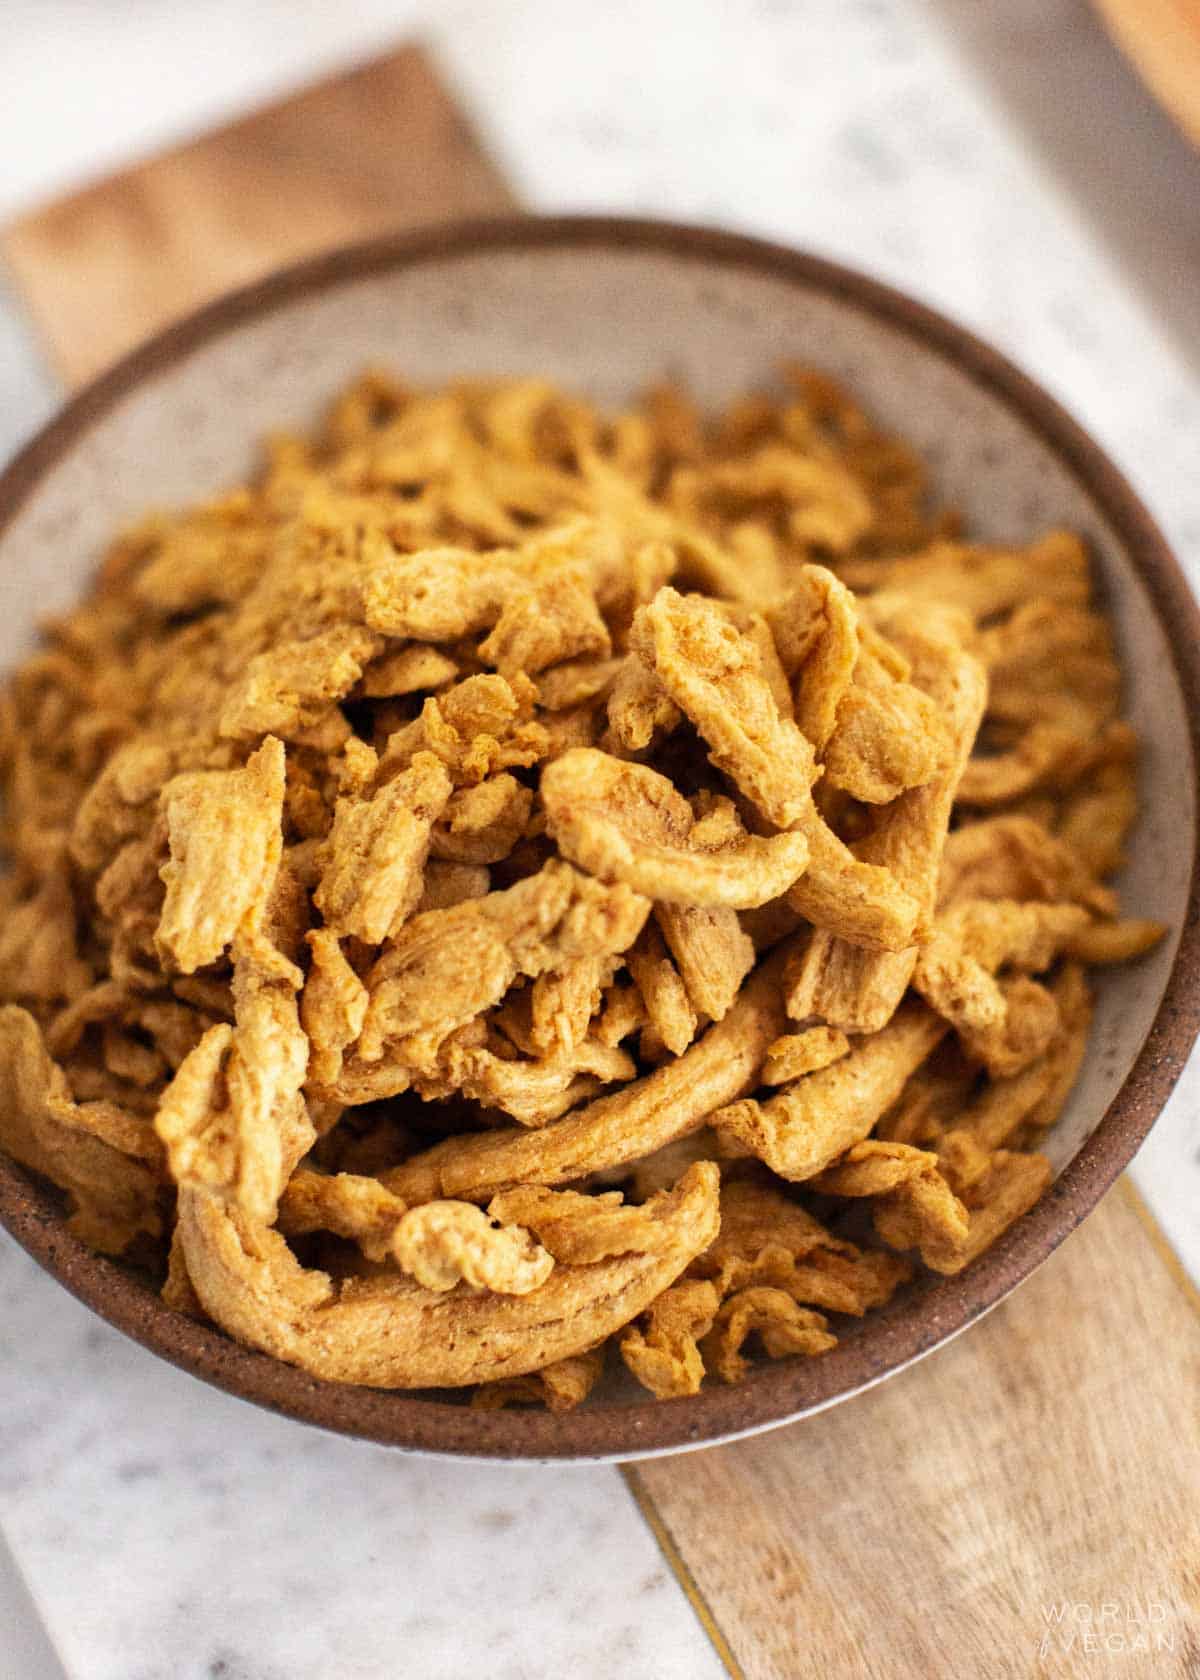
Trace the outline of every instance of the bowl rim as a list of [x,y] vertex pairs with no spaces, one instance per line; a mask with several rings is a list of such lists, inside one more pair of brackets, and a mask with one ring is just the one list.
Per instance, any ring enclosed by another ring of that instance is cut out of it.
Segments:
[[[715,1444],[782,1425],[840,1402],[932,1351],[995,1305],[1054,1251],[1108,1190],[1150,1130],[1200,1033],[1200,837],[1198,832],[1184,925],[1160,1005],[1130,1071],[1087,1141],[1039,1202],[964,1274],[922,1283],[819,1361],[781,1361],[737,1388],[706,1387],[697,1396],[552,1414],[539,1410],[478,1411],[429,1396],[322,1382],[168,1309],[145,1284],[68,1233],[53,1191],[0,1155],[0,1222],[39,1264],[101,1317],[165,1359],[239,1398],[338,1433],[420,1452],[506,1461],[627,1460]],[[686,262],[745,270],[823,293],[907,335],[1002,401],[1051,448],[1110,523],[1146,588],[1167,641],[1187,714],[1193,769],[1200,764],[1200,612],[1172,550],[1138,496],[1100,446],[1039,384],[971,331],[894,287],[826,258],[750,236],[659,219],[609,216],[509,216],[464,221],[339,247],[231,291],[154,335],[76,393],[0,473],[0,538],[48,472],[128,393],[233,329],[317,293],[384,273],[498,251],[606,247],[655,253]]]

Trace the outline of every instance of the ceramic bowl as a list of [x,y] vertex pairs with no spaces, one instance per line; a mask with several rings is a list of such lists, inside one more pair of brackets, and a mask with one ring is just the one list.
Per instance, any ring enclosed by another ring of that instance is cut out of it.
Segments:
[[811,1414],[898,1370],[962,1330],[1026,1277],[1087,1214],[1133,1155],[1161,1108],[1198,1030],[1197,725],[1200,720],[1200,626],[1186,583],[1151,518],[1100,448],[1028,377],[961,328],[893,290],[816,258],[732,235],[647,222],[567,219],[480,223],[338,251],[226,297],[147,344],[74,399],[0,479],[0,661],[11,662],[33,643],[35,618],[78,596],[109,534],[148,505],[186,502],[245,476],[263,431],[312,421],[335,390],[368,363],[389,363],[419,382],[465,373],[543,374],[603,402],[621,402],[657,375],[681,376],[707,404],[771,380],[784,357],[819,366],[846,381],[884,423],[910,440],[932,466],[939,496],[963,508],[971,530],[984,538],[1024,540],[1051,523],[1085,533],[1118,631],[1127,682],[1126,711],[1143,739],[1142,810],[1121,892],[1130,913],[1161,918],[1173,931],[1149,959],[1105,976],[1084,1074],[1049,1145],[1058,1176],[1043,1200],[962,1276],[918,1282],[847,1333],[829,1356],[762,1365],[742,1387],[709,1386],[695,1397],[660,1404],[618,1385],[571,1414],[472,1411],[452,1396],[367,1390],[322,1383],[169,1311],[139,1277],[87,1251],[65,1231],[58,1197],[0,1157],[0,1220],[45,1268],[97,1313],[167,1359],[234,1394],[324,1427],[413,1450],[510,1459],[625,1459],[725,1440]]

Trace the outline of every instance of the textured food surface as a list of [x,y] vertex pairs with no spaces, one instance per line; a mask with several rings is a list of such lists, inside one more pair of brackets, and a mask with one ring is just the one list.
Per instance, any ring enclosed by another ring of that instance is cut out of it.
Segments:
[[55,621],[2,695],[5,896],[0,941],[0,1146],[63,1189],[73,1230],[98,1250],[159,1271],[167,1303],[322,1378],[388,1387],[474,1386],[473,1404],[579,1404],[613,1357],[660,1397],[743,1378],[755,1358],[817,1357],[915,1271],[959,1272],[1035,1202],[1052,1175],[1038,1144],[1062,1111],[1086,1051],[1094,965],[1137,960],[1163,930],[1120,917],[1111,885],[1135,814],[1135,736],[1120,714],[1120,674],[1082,541],[1065,531],[1033,532],[1025,548],[978,544],[929,499],[922,462],[822,375],[789,369],[778,386],[709,415],[669,385],[607,414],[541,380],[477,380],[425,391],[372,371],[342,394],[312,437],[272,436],[254,479],[197,508],[151,515],[113,541],[89,599]]

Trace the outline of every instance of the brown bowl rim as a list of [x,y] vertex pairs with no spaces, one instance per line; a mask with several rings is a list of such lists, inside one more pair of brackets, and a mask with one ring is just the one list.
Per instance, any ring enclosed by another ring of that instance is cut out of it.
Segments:
[[[1177,1080],[1200,1028],[1200,859],[1198,846],[1179,947],[1159,1008],[1131,1070],[1089,1139],[1038,1204],[963,1275],[921,1283],[818,1361],[781,1361],[739,1388],[709,1387],[684,1400],[591,1408],[564,1415],[519,1410],[480,1412],[436,1398],[322,1382],[167,1309],[133,1274],[91,1252],[66,1231],[54,1192],[0,1156],[0,1222],[41,1266],[101,1317],[165,1359],[237,1397],[334,1432],[417,1451],[503,1460],[626,1459],[708,1445],[785,1423],[827,1407],[902,1368],[968,1326],[1030,1274],[1086,1216],[1132,1158]],[[963,326],[890,286],[828,259],[740,234],[654,219],[568,216],[515,217],[468,221],[338,248],[229,293],[160,332],[83,388],[15,457],[0,477],[0,535],[10,524],[43,475],[127,393],[234,327],[313,294],[384,272],[496,250],[618,246],[764,274],[823,292],[904,333],[1004,400],[1064,462],[1119,535],[1149,593],[1168,642],[1188,716],[1193,765],[1200,764],[1200,613],[1164,536],[1126,479],[1079,424],[1029,376]]]

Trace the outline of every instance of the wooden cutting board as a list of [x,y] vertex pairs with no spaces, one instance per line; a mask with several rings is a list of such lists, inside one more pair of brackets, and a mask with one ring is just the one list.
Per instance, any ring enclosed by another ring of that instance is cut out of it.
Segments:
[[254,114],[28,214],[0,232],[0,252],[13,271],[53,363],[69,384],[81,383],[152,332],[219,293],[333,245],[401,227],[512,209],[516,203],[420,50],[409,48],[334,77]]
[[[754,1440],[627,1469],[625,1477],[730,1673],[757,1680],[999,1680],[1101,1674],[1179,1680],[1200,1674],[1200,1302],[1130,1185],[1124,1183],[1019,1293],[951,1345],[875,1390],[832,1411]],[[419,51],[402,50],[21,219],[0,236],[0,244],[53,360],[68,382],[82,380],[151,329],[232,284],[332,243],[434,219],[510,207],[513,199]]]
[[1200,146],[1200,0],[1092,0],[1114,40],[1128,56],[1143,80],[1194,143]]

